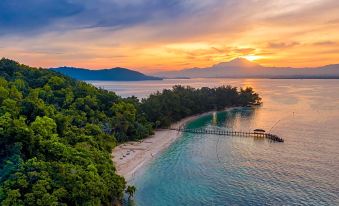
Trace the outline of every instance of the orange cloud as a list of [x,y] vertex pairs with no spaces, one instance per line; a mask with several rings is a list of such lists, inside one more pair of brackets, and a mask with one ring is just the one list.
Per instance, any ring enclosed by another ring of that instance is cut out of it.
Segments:
[[[143,16],[142,12],[137,6],[133,7],[143,18],[139,20],[127,15],[128,22],[122,26],[118,25],[102,24],[100,26],[64,28],[74,21],[74,17],[53,22],[64,30],[54,30],[52,26],[48,31],[41,30],[33,35],[0,35],[0,56],[11,58],[30,65],[43,67],[72,66],[98,69],[96,68],[126,67],[146,72],[161,70],[169,70],[193,67],[205,67],[241,56],[246,56],[257,62],[266,66],[292,66],[296,67],[317,66],[339,62],[338,44],[339,40],[339,23],[337,15],[339,11],[339,1],[333,0],[286,0],[258,1],[236,0],[224,1],[214,0],[210,1],[196,1],[194,5],[188,1],[180,1],[180,7],[166,11],[167,6],[159,8],[154,4],[154,9],[166,10],[165,15],[158,11],[149,11],[152,15]],[[135,5],[141,5],[144,0],[137,0]],[[128,8],[119,3],[119,8]],[[109,20],[116,19],[111,14]],[[101,12],[110,13],[108,9]],[[102,15],[101,19],[107,20]]]

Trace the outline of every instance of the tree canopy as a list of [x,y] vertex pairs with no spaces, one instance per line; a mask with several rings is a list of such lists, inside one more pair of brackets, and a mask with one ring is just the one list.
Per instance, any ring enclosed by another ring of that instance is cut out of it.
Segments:
[[[212,89],[208,88],[194,89],[190,87],[175,86],[172,90],[166,90],[156,93],[141,101],[134,97],[124,99],[113,93],[49,70],[32,68],[7,59],[0,59],[0,205],[109,205],[122,198],[126,185],[125,180],[117,174],[111,159],[112,148],[119,142],[142,139],[152,134],[154,129],[158,127],[166,127],[171,123],[187,116],[215,109],[222,109],[229,106],[253,104],[260,102],[259,96],[250,88],[238,90],[234,87],[224,86]],[[127,191],[134,193],[131,188]]]
[[115,169],[111,160],[111,150],[117,144],[117,140],[122,141],[140,139],[146,137],[152,133],[152,124],[137,112],[133,104],[112,93],[48,70],[31,68],[3,58],[0,62],[0,199],[1,205],[108,205],[112,202],[122,197],[125,187],[125,182],[123,178],[115,174]]
[[213,110],[221,110],[233,106],[243,106],[255,104],[258,104],[262,101],[258,94],[254,92],[252,88],[241,89],[238,91],[236,87],[226,86],[222,86],[215,88],[210,88],[204,87],[200,89],[196,89],[191,87],[186,87],[178,85],[173,87],[171,90],[164,90],[151,95],[148,99],[143,99],[141,105],[142,110],[148,118],[148,120],[154,123],[159,127],[167,127],[172,123],[188,116],[197,114]]

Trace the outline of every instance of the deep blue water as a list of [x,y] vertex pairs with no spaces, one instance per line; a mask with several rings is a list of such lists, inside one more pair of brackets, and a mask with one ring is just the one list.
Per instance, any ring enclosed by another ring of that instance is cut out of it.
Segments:
[[[187,84],[196,87],[212,85],[230,84],[237,86],[252,86],[263,98],[264,104],[260,107],[253,109],[235,109],[231,111],[205,116],[192,122],[187,126],[191,128],[216,128],[249,131],[259,127],[270,131],[286,139],[284,143],[274,143],[261,139],[207,135],[185,134],[135,176],[131,184],[138,186],[135,201],[136,205],[144,206],[219,205],[321,205],[339,205],[339,80],[251,80],[199,79],[197,80],[187,80]],[[145,82],[138,85],[134,95],[145,96],[154,90],[156,84],[162,84],[158,87],[170,87],[172,84],[158,83]],[[122,90],[122,95],[126,94],[133,85],[125,87],[120,85],[118,93]]]

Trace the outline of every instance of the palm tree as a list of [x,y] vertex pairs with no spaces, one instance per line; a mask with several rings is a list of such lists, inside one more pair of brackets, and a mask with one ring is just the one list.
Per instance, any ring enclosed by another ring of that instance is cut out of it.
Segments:
[[129,185],[125,191],[129,196],[128,199],[129,199],[134,196],[134,195],[136,191],[136,187],[135,186],[131,186]]

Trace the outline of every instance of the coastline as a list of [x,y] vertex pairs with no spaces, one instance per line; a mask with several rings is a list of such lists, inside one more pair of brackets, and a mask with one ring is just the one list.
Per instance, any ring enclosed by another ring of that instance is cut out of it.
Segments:
[[[159,154],[166,149],[180,137],[182,133],[174,130],[163,129],[155,131],[153,135],[140,141],[132,141],[121,144],[115,147],[112,152],[112,159],[116,168],[117,174],[124,177],[127,182],[131,181],[138,170],[148,164]],[[171,127],[177,128],[182,126],[196,119],[209,114],[213,113],[215,111],[212,111],[190,116],[172,124]]]

